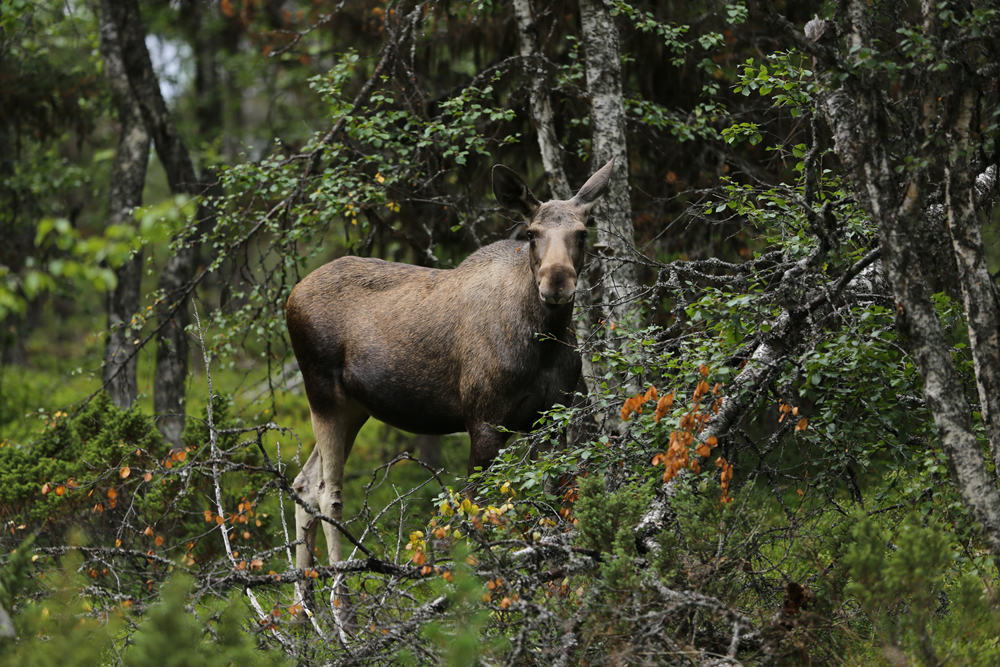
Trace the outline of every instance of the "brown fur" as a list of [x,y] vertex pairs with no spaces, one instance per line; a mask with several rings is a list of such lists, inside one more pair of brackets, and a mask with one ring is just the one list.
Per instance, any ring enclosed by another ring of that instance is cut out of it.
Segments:
[[[368,258],[343,257],[315,270],[294,288],[286,307],[288,332],[303,376],[317,442],[316,451],[294,483],[319,501],[320,512],[341,520],[343,467],[359,429],[370,416],[407,431],[434,435],[468,430],[471,440],[469,471],[489,465],[510,435],[492,428],[499,425],[513,431],[529,431],[542,411],[567,398],[576,388],[582,369],[571,319],[576,278],[584,263],[587,213],[607,189],[613,161],[596,173],[572,200],[539,203],[515,173],[501,166],[494,167],[494,191],[502,206],[521,214],[528,226],[529,242],[503,241],[481,248],[453,270],[429,269]],[[298,567],[310,567],[316,527],[307,522],[296,530],[309,546],[298,550]],[[324,525],[331,563],[341,560],[338,536],[332,526]]]

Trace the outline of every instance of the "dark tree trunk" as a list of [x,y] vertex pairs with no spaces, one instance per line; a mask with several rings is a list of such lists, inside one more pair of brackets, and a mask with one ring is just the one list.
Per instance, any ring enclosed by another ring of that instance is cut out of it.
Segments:
[[[189,345],[185,329],[190,322],[187,302],[197,265],[198,247],[196,235],[211,224],[211,212],[206,206],[199,206],[196,223],[187,237],[176,239],[171,257],[161,274],[159,282],[161,297],[158,313],[159,323],[156,375],[154,381],[154,409],[160,417],[159,427],[166,441],[175,446],[179,445],[185,422],[185,387],[188,369]],[[206,189],[198,182],[189,153],[174,124],[161,93],[144,40],[146,35],[137,0],[102,0],[102,11],[106,10],[114,23],[121,41],[121,51],[132,92],[140,107],[145,125],[152,138],[172,192],[198,196]]]
[[434,435],[417,435],[417,453],[419,460],[436,469],[441,468],[441,437]]
[[[121,135],[111,175],[109,191],[109,224],[122,224],[130,218],[132,209],[141,205],[150,145],[150,140],[144,124],[140,108],[132,93],[121,56],[119,37],[106,7],[102,7],[100,19],[100,47],[104,62],[104,70],[113,94],[121,127]],[[143,253],[140,249],[116,271],[118,283],[114,291],[108,294],[107,299],[109,333],[104,354],[103,383],[113,402],[120,408],[129,408],[137,397],[137,381],[136,374],[138,350],[134,342],[137,332],[129,326],[140,304]]]

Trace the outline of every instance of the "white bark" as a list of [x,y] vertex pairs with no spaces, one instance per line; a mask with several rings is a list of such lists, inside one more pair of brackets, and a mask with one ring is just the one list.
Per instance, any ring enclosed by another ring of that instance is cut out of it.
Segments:
[[620,59],[620,42],[617,28],[603,0],[580,0],[581,38],[585,51],[586,82],[591,100],[592,160],[597,164],[604,164],[615,156],[616,162],[610,188],[603,200],[603,215],[598,216],[598,247],[603,253],[603,289],[610,319],[622,319],[630,307],[629,301],[636,288],[635,265],[631,262],[634,250],[634,224],[632,218],[626,133],[626,118],[623,98]]
[[[1000,497],[995,480],[988,475],[983,455],[972,426],[970,411],[948,341],[933,305],[915,233],[925,215],[923,189],[931,178],[920,170],[913,171],[904,182],[896,171],[898,157],[892,152],[882,128],[893,125],[875,82],[853,75],[839,82],[837,90],[821,99],[817,108],[824,114],[834,138],[835,150],[859,199],[878,226],[885,270],[897,303],[897,324],[922,376],[925,402],[935,420],[941,446],[946,455],[959,493],[973,517],[982,524],[985,544],[995,554],[1000,554]],[[975,238],[967,237],[968,225],[961,224],[955,205],[969,213],[968,200],[974,196],[977,182],[966,171],[964,181],[950,181],[945,203],[948,222],[960,225],[952,233],[965,292],[976,281],[973,276],[979,273]],[[859,45],[868,45],[867,8],[861,0],[853,0],[847,7],[852,31],[847,42]],[[971,324],[978,319],[980,308],[996,307],[992,287],[988,294],[965,298]],[[935,87],[943,95],[949,94],[949,82],[928,80],[922,83]],[[962,138],[953,136],[947,138],[955,149]],[[818,70],[836,61],[819,62]],[[988,190],[988,174],[981,185]],[[993,333],[984,332],[987,341]]]
[[561,148],[555,130],[554,115],[546,81],[546,72],[542,66],[537,44],[537,27],[532,13],[530,0],[513,0],[519,35],[519,52],[522,58],[525,77],[530,78],[530,120],[537,134],[538,142],[543,164],[547,174],[553,199],[568,200],[573,196],[564,171]]

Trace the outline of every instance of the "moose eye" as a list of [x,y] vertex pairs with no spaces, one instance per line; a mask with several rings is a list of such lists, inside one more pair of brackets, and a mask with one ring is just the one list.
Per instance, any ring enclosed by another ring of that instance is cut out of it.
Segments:
[[526,230],[526,237],[528,241],[533,243],[535,240],[536,236],[534,232],[530,230]]
[[588,233],[585,231],[581,231],[577,233],[577,237],[578,243],[582,245],[585,244],[588,238]]

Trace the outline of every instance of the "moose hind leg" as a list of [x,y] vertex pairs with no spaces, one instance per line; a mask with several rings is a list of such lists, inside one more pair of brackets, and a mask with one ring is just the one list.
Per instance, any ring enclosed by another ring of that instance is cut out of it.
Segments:
[[[319,508],[324,515],[338,522],[343,522],[343,480],[345,464],[358,432],[368,418],[368,413],[356,402],[348,400],[342,403],[339,410],[325,414],[312,410],[312,421],[317,444],[321,451],[322,485],[319,491]],[[334,615],[342,629],[354,626],[353,615],[347,608],[348,591],[343,576],[338,576],[334,579],[331,603],[334,607]],[[327,543],[330,563],[334,564],[342,560],[342,555],[339,530],[324,520],[323,528]]]
[[[319,512],[339,522],[343,522],[343,480],[345,464],[358,432],[368,418],[368,414],[360,405],[353,401],[345,401],[344,409],[323,413],[313,410],[311,415],[314,432],[320,452],[321,482],[318,493]],[[323,522],[323,528],[327,543],[329,562],[333,564],[342,560],[339,533],[336,527],[327,522]]]
[[[296,568],[303,570],[311,569],[314,562],[314,552],[319,523],[315,518],[296,502],[295,513],[296,535]],[[322,484],[319,449],[315,448],[301,471],[293,482],[293,488],[302,501],[317,509],[320,489]],[[307,576],[297,587],[295,599],[296,604],[310,605],[314,602],[312,592],[312,578]]]

